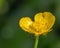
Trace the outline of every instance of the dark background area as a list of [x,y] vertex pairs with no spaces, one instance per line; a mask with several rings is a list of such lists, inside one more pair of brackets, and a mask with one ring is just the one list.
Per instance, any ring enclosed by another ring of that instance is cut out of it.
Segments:
[[33,35],[26,32],[22,30],[19,26],[19,20],[21,17],[28,16],[32,18],[33,20],[34,15],[39,12],[47,12],[45,11],[51,12],[54,16],[55,14],[56,19],[55,23],[53,27],[53,28],[54,29],[45,36],[40,35],[42,36],[40,36],[39,41],[38,48],[60,48],[60,0],[0,0],[0,48],[33,48],[35,40],[35,37]]

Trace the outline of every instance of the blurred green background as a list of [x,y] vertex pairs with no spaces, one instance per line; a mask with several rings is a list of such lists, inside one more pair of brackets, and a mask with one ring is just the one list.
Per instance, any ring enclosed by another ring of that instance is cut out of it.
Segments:
[[60,0],[0,0],[0,48],[33,48],[35,40],[35,37],[33,35],[26,32],[22,30],[19,26],[19,19],[24,16],[28,16],[32,18],[33,20],[33,17],[36,13],[41,12],[45,12],[46,11],[50,12],[54,14],[56,18],[56,21],[53,27],[53,30],[50,32],[45,36],[40,36],[39,41],[38,48],[60,48]]

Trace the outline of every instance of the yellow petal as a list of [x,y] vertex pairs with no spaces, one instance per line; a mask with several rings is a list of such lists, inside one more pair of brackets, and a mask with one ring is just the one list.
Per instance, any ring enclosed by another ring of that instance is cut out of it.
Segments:
[[53,28],[51,27],[54,25],[55,21],[55,17],[52,13],[48,12],[45,12],[43,13],[44,19],[46,22],[47,29]]
[[19,22],[19,26],[24,30],[28,32],[30,32],[30,30],[29,26],[32,22],[32,20],[28,17],[25,17],[21,18]]
[[34,16],[34,20],[37,22],[41,22],[43,20],[42,13],[39,13]]
[[48,33],[51,29],[55,22],[55,16],[53,15],[49,12],[43,12],[45,13],[40,13],[36,14],[34,18],[35,22],[39,22],[40,26],[39,25],[40,29],[40,32],[37,34],[44,34]]

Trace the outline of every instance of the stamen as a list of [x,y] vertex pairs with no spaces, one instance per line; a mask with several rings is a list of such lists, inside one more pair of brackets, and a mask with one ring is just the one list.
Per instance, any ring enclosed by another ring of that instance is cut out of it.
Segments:
[[37,33],[42,32],[43,29],[46,28],[47,23],[45,22],[40,22],[42,23],[36,22],[33,23],[29,26],[31,29],[32,30],[35,32],[39,32]]

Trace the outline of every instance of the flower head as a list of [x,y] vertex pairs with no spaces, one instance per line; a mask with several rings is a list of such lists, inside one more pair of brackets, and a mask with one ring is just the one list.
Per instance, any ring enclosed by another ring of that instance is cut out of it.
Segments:
[[22,29],[29,33],[31,33],[35,35],[42,35],[47,33],[50,32],[51,29],[54,24],[55,20],[55,16],[53,15],[49,12],[46,12],[42,13],[37,13],[34,17],[34,21],[33,21],[28,17],[24,17],[20,19],[19,24]]

